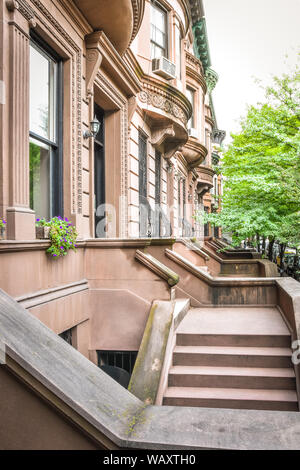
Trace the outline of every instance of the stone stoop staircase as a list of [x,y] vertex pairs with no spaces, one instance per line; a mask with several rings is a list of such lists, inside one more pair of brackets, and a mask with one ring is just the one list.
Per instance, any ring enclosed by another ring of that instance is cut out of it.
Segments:
[[168,386],[164,394],[163,405],[193,406],[197,407],[298,411],[295,373],[291,358],[292,353],[290,332],[276,307],[243,307],[229,308],[221,307],[213,308],[205,307],[190,310],[176,331],[176,341],[168,377]]

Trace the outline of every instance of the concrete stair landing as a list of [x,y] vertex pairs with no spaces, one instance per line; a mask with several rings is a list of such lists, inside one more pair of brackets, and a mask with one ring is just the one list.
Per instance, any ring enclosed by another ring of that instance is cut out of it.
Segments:
[[178,328],[176,334],[176,343],[173,353],[173,358],[168,377],[168,386],[164,395],[163,404],[168,405],[267,410],[298,411],[295,374],[291,358],[292,353],[290,333],[278,310],[272,307],[238,307],[236,308],[198,308],[190,310]]

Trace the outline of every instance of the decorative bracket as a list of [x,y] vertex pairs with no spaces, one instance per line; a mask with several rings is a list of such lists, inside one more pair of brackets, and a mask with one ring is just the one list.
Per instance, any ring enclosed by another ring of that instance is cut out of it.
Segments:
[[6,6],[8,10],[8,11],[13,12],[17,9],[21,14],[28,22],[30,27],[34,28],[36,25],[35,17],[34,12],[30,7],[25,0],[6,0]]
[[128,99],[128,128],[129,126],[130,128],[131,120],[135,111],[137,107],[137,103],[136,96],[133,96]]
[[87,52],[86,55],[86,93],[87,99],[90,99],[93,94],[93,84],[99,68],[101,64],[102,60],[102,56],[99,44],[100,38],[103,33],[101,31],[97,31],[90,34],[85,37],[86,47]]
[[153,130],[152,135],[152,145],[156,146],[157,147],[161,146],[163,144],[167,137],[174,137],[175,135],[175,130],[173,125],[166,125],[168,126],[161,127]]

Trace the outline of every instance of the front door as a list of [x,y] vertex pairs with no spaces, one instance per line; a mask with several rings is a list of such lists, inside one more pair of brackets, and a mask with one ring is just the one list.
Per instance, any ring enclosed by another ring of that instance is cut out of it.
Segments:
[[104,203],[105,205],[105,158],[104,135],[104,111],[99,106],[95,104],[94,107],[96,117],[100,123],[100,128],[98,133],[94,139],[94,187],[95,209],[95,238],[104,238],[106,235],[105,210]]

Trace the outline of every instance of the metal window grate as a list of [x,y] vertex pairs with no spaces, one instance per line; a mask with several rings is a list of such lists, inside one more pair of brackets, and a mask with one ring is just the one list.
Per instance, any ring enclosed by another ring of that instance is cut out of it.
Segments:
[[117,367],[119,367],[127,371],[131,375],[133,370],[137,355],[139,351],[101,351],[97,350],[98,360],[98,366],[100,367],[106,365]]
[[65,340],[68,344],[72,345],[72,329],[70,329],[65,331],[58,335],[61,337],[61,338]]

